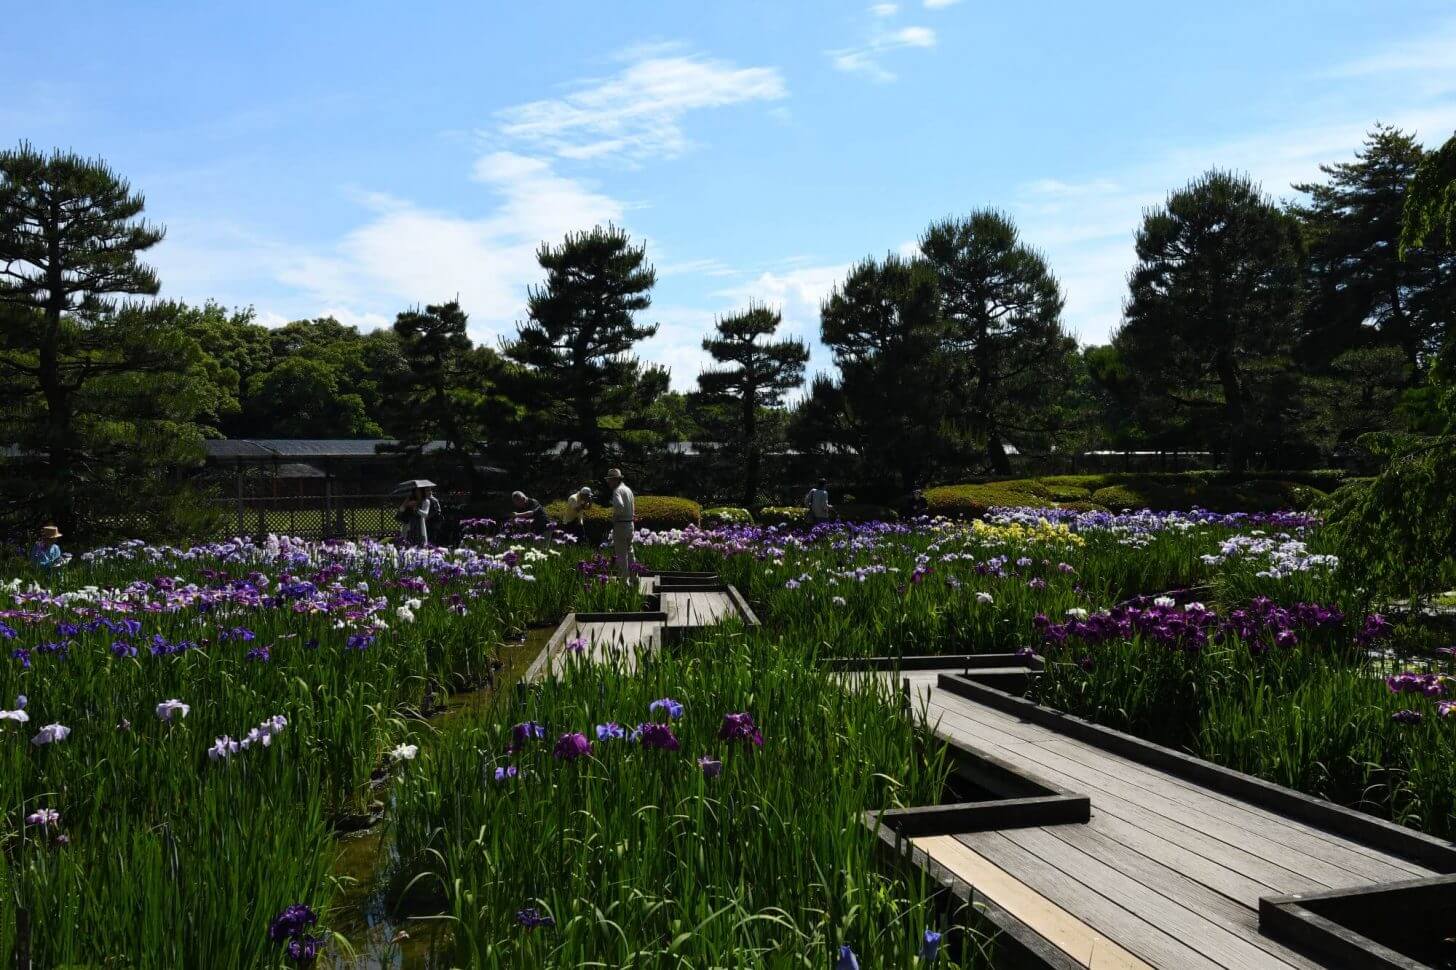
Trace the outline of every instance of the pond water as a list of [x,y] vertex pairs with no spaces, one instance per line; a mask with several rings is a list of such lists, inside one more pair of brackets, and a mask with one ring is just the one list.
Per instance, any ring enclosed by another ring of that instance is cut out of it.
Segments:
[[[360,832],[340,837],[333,873],[343,884],[330,927],[348,939],[355,952],[352,958],[335,947],[329,948],[330,964],[336,970],[421,970],[429,968],[431,947],[443,921],[417,916],[401,917],[387,905],[382,884],[393,861],[393,851],[383,823]],[[549,639],[554,628],[530,629],[523,640],[500,645],[498,656],[504,666],[497,672],[494,685],[451,695],[442,711],[429,719],[435,730],[445,730],[453,719],[476,717],[500,691],[512,689]],[[420,732],[418,743],[426,746],[435,732]]]

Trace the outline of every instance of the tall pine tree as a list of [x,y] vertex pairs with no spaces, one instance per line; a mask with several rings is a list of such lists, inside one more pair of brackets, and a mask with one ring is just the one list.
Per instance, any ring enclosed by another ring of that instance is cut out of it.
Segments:
[[985,459],[994,473],[1006,475],[1012,472],[1006,445],[1014,435],[1024,447],[1056,430],[1060,399],[1074,386],[1076,343],[1061,326],[1063,299],[1059,285],[1044,258],[1021,241],[1015,225],[1002,213],[984,209],[961,219],[948,219],[932,225],[920,238],[920,250],[939,276],[940,309],[945,325],[944,346],[954,373],[946,392],[956,396],[977,437],[984,443]]
[[702,345],[719,366],[702,372],[697,380],[704,399],[724,405],[735,419],[726,440],[737,447],[743,461],[742,505],[752,507],[756,504],[760,487],[763,446],[760,433],[759,411],[781,407],[785,394],[801,385],[809,354],[804,342],[795,339],[771,340],[781,323],[781,313],[762,306],[752,306],[746,311],[718,319],[715,335],[704,339]]
[[1223,453],[1229,470],[1246,470],[1255,443],[1281,441],[1286,431],[1287,366],[1301,307],[1302,241],[1298,221],[1278,208],[1245,176],[1213,171],[1171,195],[1164,206],[1148,212],[1134,242],[1138,261],[1130,280],[1130,293],[1114,343],[1154,409],[1192,414],[1212,447]]
[[[579,445],[588,461],[598,460],[606,449],[606,421],[642,409],[643,368],[631,352],[637,342],[656,334],[657,326],[637,324],[636,315],[649,308],[656,274],[646,259],[645,247],[633,245],[626,233],[612,226],[569,235],[558,245],[543,244],[536,258],[547,274],[545,283],[528,291],[528,321],[519,325],[516,339],[505,346],[506,356],[530,369],[538,380],[538,389],[546,403],[545,432]],[[649,373],[652,388],[662,383]]]
[[1321,166],[1325,181],[1295,185],[1309,200],[1294,210],[1304,223],[1309,247],[1308,277],[1310,293],[1303,319],[1301,350],[1306,363],[1332,377],[1331,362],[1349,350],[1375,346],[1395,346],[1404,353],[1410,385],[1420,385],[1425,363],[1440,345],[1456,308],[1456,260],[1437,250],[1416,246],[1400,252],[1402,222],[1408,189],[1426,154],[1413,137],[1393,127],[1379,126],[1370,133],[1354,161]]
[[473,346],[468,334],[468,317],[456,301],[398,313],[394,327],[406,368],[405,391],[398,418],[400,443],[406,452],[420,459],[431,441],[443,441],[446,450],[439,458],[452,467],[463,479],[472,499],[478,498],[486,486],[475,460],[489,445],[497,444],[518,413],[512,392],[514,377],[506,361],[489,348]]
[[201,350],[180,322],[186,311],[176,304],[134,302],[125,298],[156,294],[159,280],[140,256],[162,239],[164,231],[141,220],[145,200],[102,162],[61,151],[46,155],[25,144],[0,154],[0,395],[5,441],[18,454],[6,467],[24,481],[22,488],[4,490],[19,499],[9,511],[19,516],[46,515],[66,531],[84,517],[92,529],[100,516],[123,516],[128,506],[156,496],[167,465],[201,458],[201,430],[195,419],[217,407],[219,395],[203,376]]

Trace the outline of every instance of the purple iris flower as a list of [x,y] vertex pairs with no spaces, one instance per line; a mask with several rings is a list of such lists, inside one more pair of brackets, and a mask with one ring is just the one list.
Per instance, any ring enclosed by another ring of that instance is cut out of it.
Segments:
[[536,722],[530,721],[516,724],[512,728],[512,741],[507,749],[507,753],[513,753],[523,749],[527,741],[534,739],[541,739],[545,737],[545,726]]
[[652,701],[649,705],[649,712],[655,712],[661,710],[665,710],[672,719],[680,718],[684,711],[684,707],[682,703],[674,699],[665,697],[657,700]]
[[372,634],[360,632],[349,635],[345,642],[348,649],[363,651],[373,644],[374,638]]
[[295,962],[307,964],[315,960],[326,941],[324,937],[318,937],[305,934],[288,941],[285,951],[290,960]]
[[1415,724],[1420,723],[1423,719],[1423,715],[1418,711],[1410,709],[1403,709],[1393,713],[1392,720],[1404,724]]
[[247,661],[266,663],[270,661],[271,655],[270,647],[266,645],[250,648],[244,656]]
[[516,912],[516,923],[528,929],[546,926],[555,926],[555,919],[547,914],[543,914],[535,907],[524,907]]
[[632,740],[639,742],[644,748],[648,748],[675,751],[679,749],[680,743],[667,723],[647,722],[639,725],[632,734]]
[[137,647],[123,640],[118,640],[113,642],[110,648],[113,655],[119,658],[128,658],[135,657],[139,654]]
[[297,939],[303,936],[306,930],[317,923],[317,916],[309,906],[299,903],[290,905],[276,915],[270,924],[268,933],[270,941],[279,942],[289,939]]
[[596,725],[596,733],[598,740],[602,741],[611,740],[618,740],[626,738],[626,730],[619,724],[615,722],[608,722],[608,723]]
[[761,747],[764,742],[761,734],[756,726],[752,717],[748,712],[726,713],[719,733],[719,739],[727,741],[742,740],[751,742],[754,746]]
[[713,778],[718,776],[722,773],[723,767],[723,762],[710,756],[706,755],[697,759],[697,763],[706,778]]
[[18,661],[23,669],[28,669],[31,667],[30,654],[29,650],[22,648],[17,648],[11,654],[12,658]]
[[842,944],[839,949],[838,955],[835,965],[835,970],[860,970],[859,962],[856,954],[848,944]]
[[515,765],[497,766],[494,771],[494,780],[500,782],[515,778],[519,775],[519,770]]
[[582,732],[574,732],[561,735],[552,752],[555,757],[570,761],[591,754],[591,744],[589,740]]
[[936,960],[939,954],[943,934],[926,928],[923,936],[921,945],[918,955],[919,959],[926,962],[930,962]]

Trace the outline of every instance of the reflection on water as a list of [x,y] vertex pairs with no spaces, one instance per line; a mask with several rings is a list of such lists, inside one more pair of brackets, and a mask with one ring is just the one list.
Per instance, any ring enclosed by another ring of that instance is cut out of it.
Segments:
[[[377,825],[371,829],[340,838],[333,873],[341,885],[330,927],[347,938],[355,951],[353,959],[333,946],[328,952],[334,970],[428,970],[432,937],[444,923],[437,919],[401,918],[389,911],[381,884],[394,860],[393,847],[384,833],[385,826]],[[495,686],[459,693],[449,697],[444,711],[430,719],[433,726],[444,731],[453,720],[478,716],[497,691],[511,689],[545,645],[553,628],[531,629],[523,641],[501,645],[499,658],[504,666],[497,672]],[[419,732],[418,743],[428,745],[435,732]]]

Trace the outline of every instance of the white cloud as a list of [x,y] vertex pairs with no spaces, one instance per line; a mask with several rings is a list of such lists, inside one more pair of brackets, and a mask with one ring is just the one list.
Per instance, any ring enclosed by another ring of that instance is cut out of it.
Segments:
[[[893,51],[910,48],[927,49],[936,46],[937,38],[933,29],[921,26],[906,26],[891,31],[876,26],[872,31],[868,40],[862,46],[826,51],[834,66],[841,71],[863,74],[881,83],[893,81],[896,76],[881,63],[882,56]],[[872,7],[871,11],[878,14],[880,7]]]
[[673,53],[660,46],[650,48],[614,77],[586,81],[563,97],[534,101],[500,111],[495,134],[560,157],[580,160],[617,157],[631,162],[679,155],[689,147],[689,140],[682,126],[682,118],[691,111],[758,101],[776,101],[787,97],[787,88],[777,68],[739,67],[727,61]]
[[924,6],[928,9],[940,9],[948,7],[960,2],[960,0],[924,0]]
[[869,8],[871,15],[881,18],[889,18],[895,16],[899,9],[897,4],[893,3],[876,3]]

